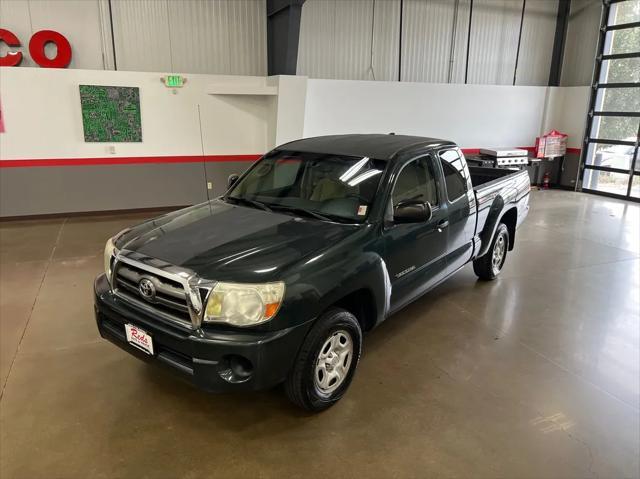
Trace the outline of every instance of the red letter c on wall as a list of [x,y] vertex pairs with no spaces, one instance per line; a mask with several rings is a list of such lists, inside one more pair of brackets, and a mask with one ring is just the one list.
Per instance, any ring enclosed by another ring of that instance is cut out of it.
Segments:
[[[4,56],[0,56],[0,66],[17,66],[22,62],[23,56],[21,52],[16,52],[10,51]],[[8,47],[17,47],[21,45],[19,40],[16,35],[9,31],[5,29],[0,29],[0,41],[5,43]]]
[[[35,33],[31,38],[29,44],[29,51],[32,59],[40,66],[46,68],[66,68],[70,63],[72,55],[71,47],[67,39],[61,34],[57,32],[49,30],[43,30]],[[49,43],[54,43],[57,47],[57,54],[55,58],[49,59],[45,54],[45,46]]]

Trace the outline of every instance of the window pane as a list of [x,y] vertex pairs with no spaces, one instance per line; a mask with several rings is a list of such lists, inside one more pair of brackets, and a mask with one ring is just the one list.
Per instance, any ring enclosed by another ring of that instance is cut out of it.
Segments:
[[632,197],[640,198],[640,175],[634,175],[632,185],[631,191],[630,193]]
[[631,165],[631,161],[633,156],[634,150],[634,146],[611,145],[595,143],[591,143],[588,148],[586,161],[586,165],[601,166],[620,169],[628,171]]
[[609,25],[615,25],[640,21],[640,0],[629,0],[614,4],[613,4],[610,11],[609,21]]
[[599,111],[611,111],[634,112],[640,111],[640,88],[619,88],[609,89],[605,88],[599,90],[596,102],[596,109]]
[[609,46],[609,50],[605,52],[608,54],[631,53],[640,51],[640,28],[630,28],[628,29],[616,30],[607,32],[605,44]]
[[450,164],[443,161],[442,163],[448,199],[452,202],[466,193],[466,183],[458,171]]
[[640,58],[627,58],[629,59],[607,60],[602,62],[602,65],[599,82],[604,83],[629,82],[640,82]]
[[422,201],[427,201],[432,205],[438,205],[435,181],[434,177],[425,159],[418,159],[410,163],[403,168],[395,184],[392,196],[392,202],[394,206],[403,201],[417,200]]
[[629,177],[628,174],[585,169],[583,187],[589,189],[616,194],[626,196]]
[[629,141],[635,141],[638,130],[638,126],[640,123],[640,119],[631,117],[600,117],[596,116],[593,120],[591,134],[592,138]]

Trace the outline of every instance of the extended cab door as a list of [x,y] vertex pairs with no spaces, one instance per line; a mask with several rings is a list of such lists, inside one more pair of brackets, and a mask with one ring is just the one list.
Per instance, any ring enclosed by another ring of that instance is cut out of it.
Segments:
[[476,214],[475,198],[466,161],[461,151],[457,148],[446,148],[437,152],[444,180],[446,209],[448,213],[447,236],[447,268],[450,274],[459,269],[471,259],[473,247],[473,238],[475,234]]
[[[428,155],[411,160],[402,166],[395,176],[388,202],[383,237],[385,248],[385,258],[392,288],[390,310],[394,311],[400,308],[441,280],[446,273],[446,254],[447,232],[441,226],[446,223],[446,208],[441,208],[441,197],[436,179],[439,170],[433,157]],[[431,219],[414,222],[401,223],[394,220],[393,212],[401,204],[415,201],[428,202],[432,212]]]

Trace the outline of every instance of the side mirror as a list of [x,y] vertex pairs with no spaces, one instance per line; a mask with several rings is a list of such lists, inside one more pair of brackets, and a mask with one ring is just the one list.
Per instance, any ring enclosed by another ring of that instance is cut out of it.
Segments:
[[412,223],[425,222],[431,219],[432,215],[432,208],[429,202],[425,202],[416,200],[407,201],[401,202],[394,207],[394,223]]
[[228,176],[228,187],[229,189],[235,185],[239,178],[239,175],[237,174],[232,174]]

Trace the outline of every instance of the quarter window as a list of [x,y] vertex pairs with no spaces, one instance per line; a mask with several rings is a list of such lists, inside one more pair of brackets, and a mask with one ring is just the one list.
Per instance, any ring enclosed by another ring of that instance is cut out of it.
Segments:
[[450,202],[455,201],[465,194],[470,187],[470,180],[467,173],[466,162],[463,155],[457,150],[446,150],[439,153],[439,157],[441,162],[447,191],[447,196]]

